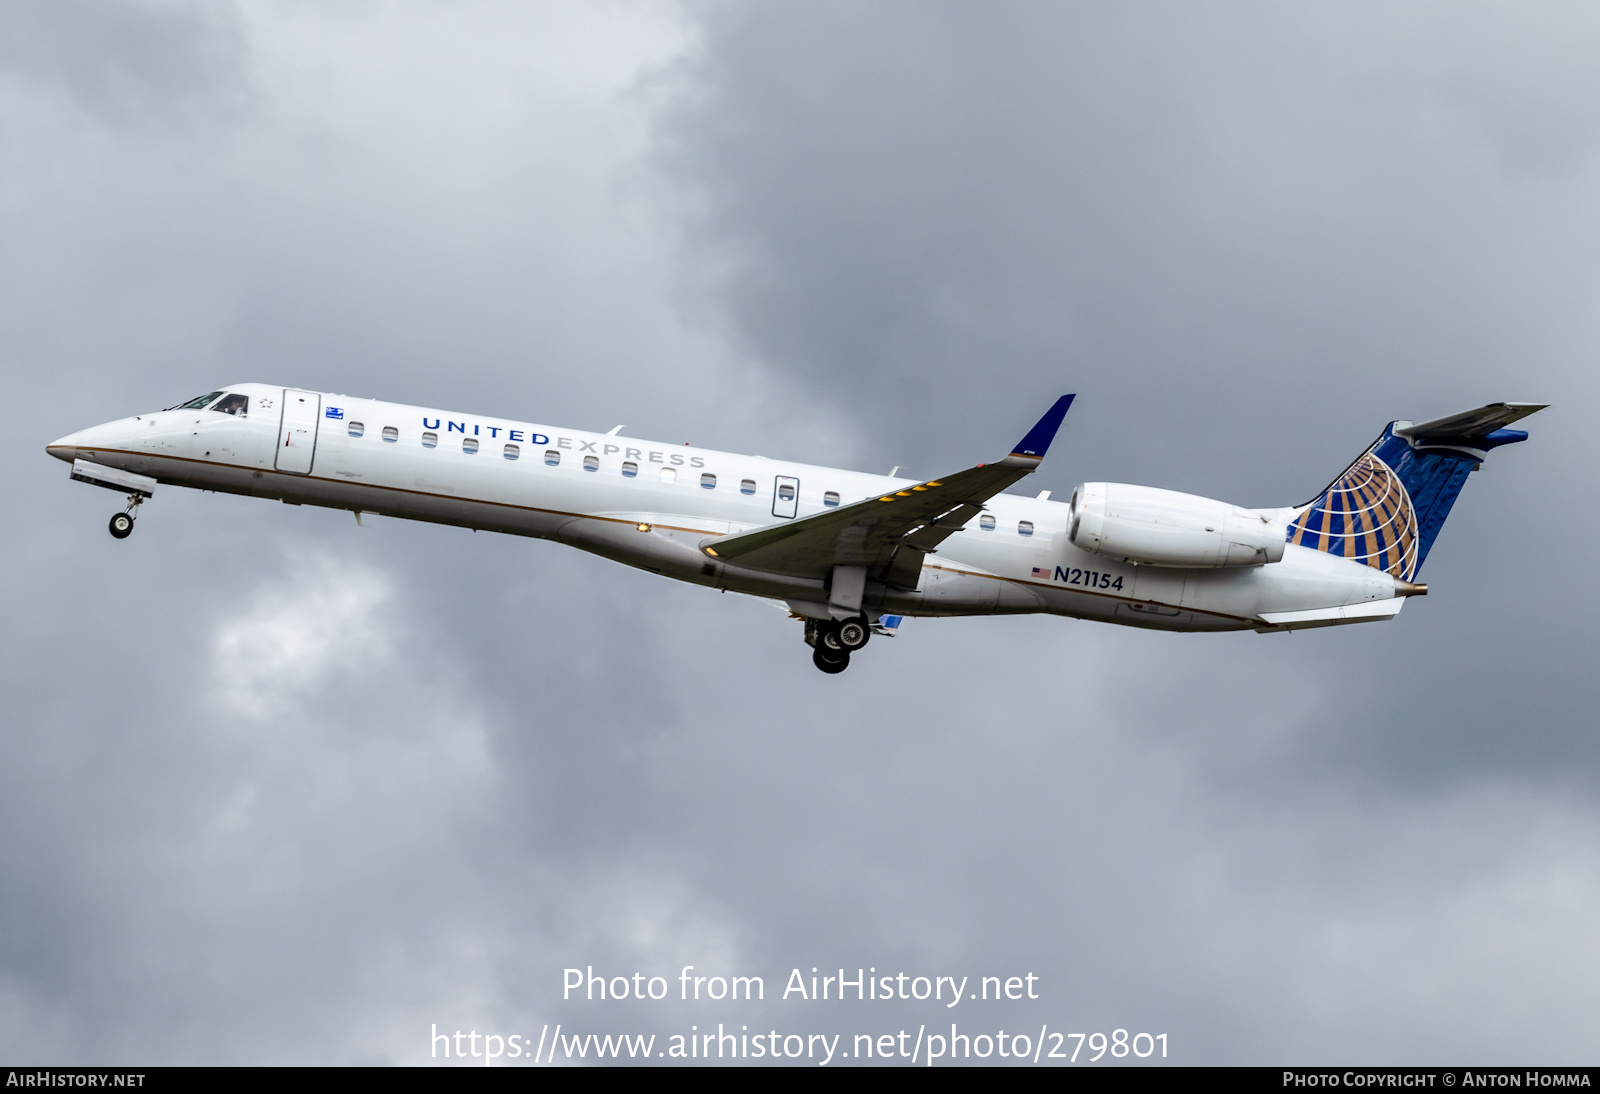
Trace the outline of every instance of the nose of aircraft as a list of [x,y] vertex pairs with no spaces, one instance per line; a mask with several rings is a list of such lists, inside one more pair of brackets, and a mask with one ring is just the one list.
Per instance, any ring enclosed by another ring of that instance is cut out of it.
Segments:
[[63,437],[47,445],[46,450],[48,454],[69,463],[78,458],[79,440],[83,431],[79,431]]
[[107,423],[83,429],[59,439],[46,446],[47,454],[67,462],[80,458],[94,459],[96,455],[84,456],[86,452],[103,454],[108,450],[119,450],[137,447],[141,424],[154,424],[155,420],[147,415]]

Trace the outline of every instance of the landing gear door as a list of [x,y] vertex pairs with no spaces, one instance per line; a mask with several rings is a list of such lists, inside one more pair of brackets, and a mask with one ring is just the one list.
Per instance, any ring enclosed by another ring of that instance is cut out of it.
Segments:
[[797,478],[785,476],[777,476],[775,482],[772,515],[782,518],[793,518],[797,516],[799,481]]
[[279,471],[297,474],[307,474],[311,471],[320,415],[320,394],[292,389],[285,389],[283,393],[281,421],[275,465]]

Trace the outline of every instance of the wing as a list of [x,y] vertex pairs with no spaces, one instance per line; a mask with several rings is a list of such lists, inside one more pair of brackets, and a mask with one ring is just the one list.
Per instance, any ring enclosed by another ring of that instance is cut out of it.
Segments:
[[978,514],[986,501],[1037,469],[1075,396],[1063,395],[1006,458],[798,520],[708,541],[700,545],[708,555],[746,567],[794,576],[825,577],[835,565],[865,566],[869,577],[903,589],[916,589],[925,555]]

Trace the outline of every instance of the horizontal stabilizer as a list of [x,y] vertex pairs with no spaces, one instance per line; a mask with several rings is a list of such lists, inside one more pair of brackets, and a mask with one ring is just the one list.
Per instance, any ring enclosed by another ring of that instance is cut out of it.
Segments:
[[1477,409],[1395,429],[1397,435],[1419,442],[1465,441],[1484,438],[1515,421],[1546,408],[1549,404],[1517,403],[1502,402],[1490,404]]

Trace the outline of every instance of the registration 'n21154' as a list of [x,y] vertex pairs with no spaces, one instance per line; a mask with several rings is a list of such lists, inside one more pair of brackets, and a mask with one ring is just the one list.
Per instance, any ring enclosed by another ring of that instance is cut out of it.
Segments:
[[1054,580],[1069,584],[1091,588],[1121,590],[1123,586],[1123,577],[1109,573],[1056,566],[1054,570]]

